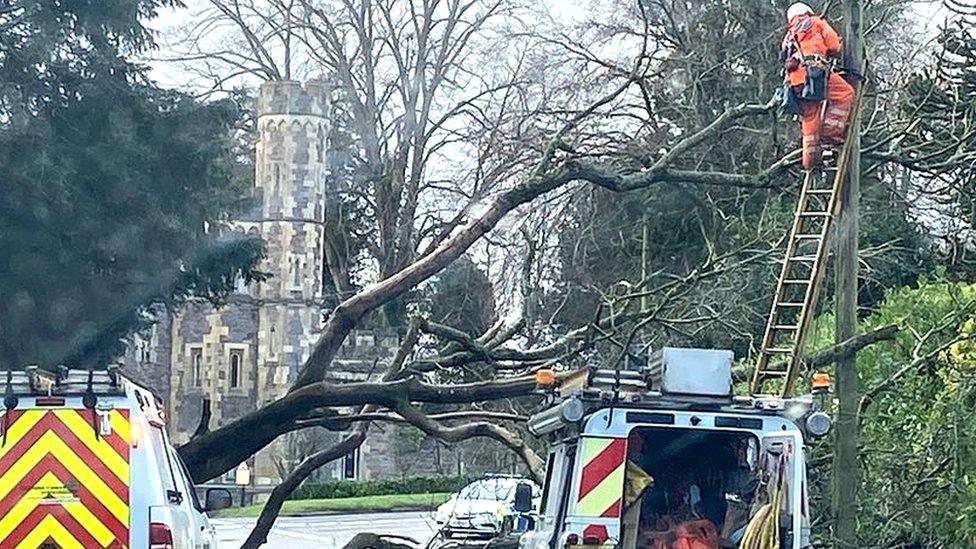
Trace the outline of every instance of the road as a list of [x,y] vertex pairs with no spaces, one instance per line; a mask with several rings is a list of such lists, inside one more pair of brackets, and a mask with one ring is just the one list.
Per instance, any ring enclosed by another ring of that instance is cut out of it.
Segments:
[[[432,512],[392,512],[367,514],[310,516],[306,517],[279,517],[269,536],[269,543],[263,547],[270,549],[336,548],[341,547],[359,532],[386,533],[410,537],[416,540],[426,542],[434,532],[434,524]],[[256,519],[211,519],[217,530],[218,542],[218,549],[237,549],[246,538]]]

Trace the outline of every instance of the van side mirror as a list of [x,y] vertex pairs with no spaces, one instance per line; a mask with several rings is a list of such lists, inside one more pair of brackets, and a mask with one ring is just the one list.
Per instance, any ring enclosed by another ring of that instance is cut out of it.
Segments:
[[225,488],[210,488],[206,490],[205,501],[205,512],[211,512],[232,507],[232,496],[229,490]]
[[532,487],[526,483],[517,483],[515,490],[515,496],[514,507],[515,511],[522,513],[526,513],[531,511],[533,507],[532,500]]

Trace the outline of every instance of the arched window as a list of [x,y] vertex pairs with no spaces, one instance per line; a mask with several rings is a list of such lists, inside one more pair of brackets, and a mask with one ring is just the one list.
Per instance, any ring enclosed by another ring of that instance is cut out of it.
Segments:
[[195,387],[202,387],[203,375],[203,358],[202,349],[198,348],[191,349],[191,360],[193,376],[193,382]]
[[301,258],[295,256],[292,260],[292,286],[299,289],[302,285]]
[[229,379],[231,388],[240,388],[240,380],[242,357],[242,351],[236,350],[231,352],[230,357],[230,372]]

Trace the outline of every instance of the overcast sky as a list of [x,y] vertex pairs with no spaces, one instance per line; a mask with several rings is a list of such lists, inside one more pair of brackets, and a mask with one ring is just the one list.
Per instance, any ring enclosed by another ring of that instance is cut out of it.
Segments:
[[[158,34],[161,49],[153,54],[153,58],[166,58],[170,53],[165,46],[165,37],[172,34],[175,29],[189,20],[193,7],[207,4],[205,0],[183,0],[188,8],[163,8],[159,16],[148,24]],[[160,85],[167,88],[187,89],[192,86],[192,79],[181,71],[175,63],[149,59],[147,62],[150,67],[150,76]],[[914,8],[919,16],[917,21],[934,34],[945,19],[947,12],[939,0],[914,1]],[[567,24],[587,14],[586,0],[546,0],[543,2],[553,8],[550,12],[566,19]],[[809,2],[815,6],[817,2]]]

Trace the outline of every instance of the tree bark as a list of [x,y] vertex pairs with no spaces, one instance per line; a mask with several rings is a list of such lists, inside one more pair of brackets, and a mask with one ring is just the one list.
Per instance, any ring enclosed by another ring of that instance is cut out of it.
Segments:
[[191,440],[197,438],[209,432],[210,421],[212,416],[211,407],[211,400],[206,396],[202,401],[202,407],[201,416],[197,428],[191,436]]
[[[859,439],[857,413],[859,404],[856,354],[842,356],[837,360],[835,374],[837,409],[832,495],[835,520],[834,529],[834,546],[840,549],[857,548],[857,498],[860,481],[858,454]],[[836,327],[835,336],[838,343],[854,337],[857,331],[858,263],[858,226],[860,183],[860,132],[859,105],[855,104],[850,123],[849,134],[852,140],[846,182],[841,192],[841,205],[836,224],[836,293],[835,297]],[[861,0],[844,0],[846,66],[855,69],[860,74],[863,63],[862,47]],[[858,90],[861,84],[854,84]]]

